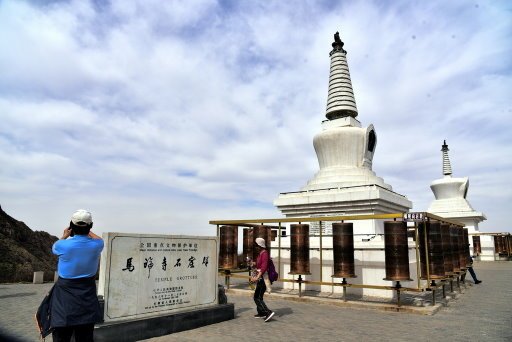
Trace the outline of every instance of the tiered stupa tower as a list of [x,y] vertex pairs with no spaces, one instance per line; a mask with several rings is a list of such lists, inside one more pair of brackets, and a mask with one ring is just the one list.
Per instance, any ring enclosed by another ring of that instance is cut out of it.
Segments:
[[[372,162],[377,142],[377,136],[373,125],[364,128],[356,118],[358,114],[347,61],[347,51],[343,49],[344,44],[336,31],[332,45],[329,82],[326,113],[327,120],[322,122],[322,131],[314,137],[313,143],[317,156],[320,169],[312,179],[298,192],[280,194],[273,204],[287,217],[338,215],[357,215],[407,212],[413,204],[404,196],[392,191],[392,187],[372,171]],[[372,224],[372,227],[359,228],[358,233],[382,233],[382,228]]]
[[[434,194],[435,200],[430,205],[427,211],[445,218],[451,218],[462,223],[464,223],[470,234],[479,232],[478,224],[487,218],[482,212],[475,211],[466,199],[469,186],[469,177],[457,178],[452,177],[452,170],[448,154],[449,150],[445,140],[442,147],[442,172],[444,177],[433,181],[430,186]],[[472,246],[473,243],[471,237],[469,241]],[[485,243],[482,240],[482,249]]]

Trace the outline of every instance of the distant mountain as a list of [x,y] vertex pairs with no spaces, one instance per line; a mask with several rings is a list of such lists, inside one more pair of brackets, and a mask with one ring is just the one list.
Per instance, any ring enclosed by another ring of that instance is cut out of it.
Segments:
[[3,211],[0,206],[0,283],[10,282],[33,281],[33,272],[38,271],[45,271],[45,280],[53,280],[55,269],[56,271],[57,257],[53,255],[51,249],[53,244],[58,238],[42,231],[33,231],[24,223],[13,218]]

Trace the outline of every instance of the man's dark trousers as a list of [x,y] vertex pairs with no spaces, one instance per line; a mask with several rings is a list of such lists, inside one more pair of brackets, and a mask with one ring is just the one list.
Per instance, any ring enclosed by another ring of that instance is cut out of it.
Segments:
[[54,330],[52,334],[53,342],[69,342],[74,332],[75,342],[92,342],[93,340],[94,324],[84,324],[86,325],[81,325],[65,327],[59,327]]

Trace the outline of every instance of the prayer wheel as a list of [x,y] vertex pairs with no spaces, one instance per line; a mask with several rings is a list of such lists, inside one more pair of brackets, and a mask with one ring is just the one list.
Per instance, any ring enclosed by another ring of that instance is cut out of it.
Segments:
[[333,277],[344,278],[352,278],[356,277],[355,273],[354,252],[353,223],[332,223],[333,244],[334,272]]
[[470,253],[469,237],[468,230],[467,228],[463,228],[463,236],[464,240],[465,254],[467,262],[468,267],[470,263],[471,254]]
[[220,226],[220,237],[219,260],[219,268],[226,269],[233,269],[237,268],[238,264],[237,260],[238,244],[238,226]]
[[386,276],[383,280],[394,281],[411,281],[409,270],[409,257],[407,233],[407,227],[405,222],[397,221],[384,221],[385,258]]
[[453,272],[460,272],[459,252],[458,233],[458,227],[454,225],[450,225],[450,234],[451,246],[452,254]]
[[494,251],[497,255],[500,251],[500,244],[499,237],[500,236],[496,235],[494,237]]
[[506,245],[505,238],[506,240],[505,236],[501,235],[499,237],[500,252],[498,253],[502,255],[507,253]]
[[441,223],[441,233],[444,262],[445,276],[450,276],[454,274],[453,265],[453,256],[451,247],[450,226],[444,223]]
[[473,255],[478,256],[482,253],[481,250],[481,243],[480,236],[474,236],[472,237],[473,243]]
[[433,280],[445,278],[445,272],[444,257],[442,241],[441,225],[440,222],[434,221],[427,221],[419,224],[419,240],[421,273],[421,279],[433,279]]
[[294,275],[308,275],[312,273],[310,273],[309,244],[309,224],[293,224],[289,227],[291,227],[290,241],[291,251],[290,270],[289,274]]
[[254,260],[253,259],[253,248],[254,242],[253,233],[253,229],[245,228],[243,230],[243,256],[245,265],[248,267],[251,266],[246,262]]
[[459,256],[459,262],[461,271],[465,271],[467,267],[467,262],[468,260],[466,254],[466,249],[464,245],[464,237],[463,228],[461,227],[457,227],[458,240]]
[[502,235],[500,235],[496,237],[498,240],[498,252],[496,253],[503,254],[504,254],[505,248],[504,240]]
[[[253,238],[252,242],[254,247],[256,237],[257,238],[263,238],[265,241],[266,249],[270,252],[271,233],[269,232],[271,231],[270,227],[263,225],[258,225],[260,226],[255,226],[253,229]],[[259,251],[257,248],[253,248],[253,260],[256,261],[259,253]]]
[[509,249],[508,248],[508,237],[506,235],[502,235],[501,237],[503,242],[502,254],[508,254]]

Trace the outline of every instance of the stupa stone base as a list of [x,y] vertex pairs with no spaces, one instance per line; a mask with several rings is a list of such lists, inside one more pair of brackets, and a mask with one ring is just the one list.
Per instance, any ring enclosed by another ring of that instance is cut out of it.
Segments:
[[[412,203],[404,196],[377,185],[362,185],[358,186],[333,188],[285,193],[280,194],[278,198],[274,201],[274,205],[287,217],[299,217],[312,216],[310,217],[341,215],[360,215],[394,213],[406,213],[412,207]],[[376,233],[376,231],[368,231],[368,233]]]

